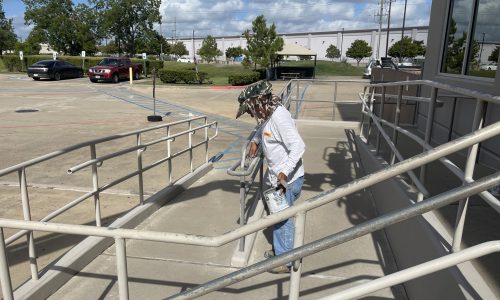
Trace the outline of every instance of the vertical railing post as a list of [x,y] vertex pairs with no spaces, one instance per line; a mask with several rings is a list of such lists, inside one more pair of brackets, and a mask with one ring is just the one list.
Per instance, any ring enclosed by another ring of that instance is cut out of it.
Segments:
[[[246,192],[245,183],[245,176],[240,176],[240,221],[239,223],[242,228],[245,224],[245,196]],[[245,243],[245,236],[244,236],[240,238],[239,249],[239,251],[242,252],[244,251]]]
[[[361,107],[361,113],[360,128],[360,136],[364,136],[364,125],[365,113],[364,115],[365,110],[365,106],[363,103]],[[363,91],[363,95],[362,100],[365,104],[367,101],[367,97],[366,99],[367,91],[367,86],[364,86]],[[367,141],[369,140],[365,137]]]
[[116,237],[115,240],[116,253],[117,275],[118,279],[119,297],[120,300],[129,300],[128,277],[127,267],[126,250],[126,246],[125,239]]
[[[464,227],[469,198],[465,198],[467,199],[460,200],[456,218],[455,230],[453,240],[452,248],[452,252],[456,252],[460,251],[461,242],[463,233],[463,227]],[[465,167],[463,183],[465,185],[468,181],[472,180],[475,167],[475,164],[478,152],[479,144],[474,144],[469,150]],[[478,99],[475,111],[474,118],[472,126],[472,133],[482,128],[484,122],[483,113],[484,105],[485,101]]]
[[[383,119],[384,107],[386,95],[386,86],[383,86],[382,89],[382,95],[379,110],[379,117],[381,120]],[[380,151],[380,145],[381,133],[379,129],[377,136],[376,143],[376,154],[379,155]]]
[[[395,110],[395,115],[394,122],[395,128],[393,129],[393,133],[392,140],[394,144],[395,147],[397,147],[398,136],[398,132],[396,128],[397,127],[399,126],[400,115],[400,111],[402,99],[403,91],[403,86],[399,85],[401,86],[398,86],[398,93]],[[390,165],[394,164],[396,159],[396,155],[395,152],[392,152]]]
[[[190,172],[193,172],[193,156],[192,141],[192,137],[193,133],[190,131],[188,135],[188,141],[190,162]],[[189,130],[192,130],[192,122],[190,121],[188,122],[189,126]]]
[[[92,164],[92,176],[93,188],[95,204],[95,212],[96,226],[100,227],[101,226],[101,222],[100,201],[100,196],[98,191],[99,187],[98,183],[98,179],[97,164],[93,163],[95,164]],[[96,147],[95,143],[90,145],[91,151],[91,158],[92,160],[96,159]]]
[[[30,206],[28,192],[26,174],[26,169],[22,168],[19,172],[20,189],[21,195],[23,214],[24,220],[29,221],[31,220]],[[34,237],[33,231],[29,231],[27,234],[28,251],[30,267],[31,275],[32,280],[38,280],[39,278],[38,274],[37,259]]]
[[[290,277],[290,286],[289,299],[299,299],[300,285],[301,275],[302,259],[293,262],[292,265]],[[306,212],[301,210],[295,217],[294,248],[297,248],[303,245],[305,232],[305,228]]]
[[0,282],[2,290],[2,295],[4,300],[12,300],[14,299],[8,263],[7,258],[5,242],[4,237],[3,228],[0,228]]
[[[172,184],[172,169],[171,150],[171,139],[168,139],[167,142],[167,157],[169,158],[168,161],[168,173],[169,185]],[[171,133],[171,129],[169,125],[167,128],[167,137],[170,137]]]
[[[372,92],[370,97],[369,106],[369,110],[372,114],[373,112],[373,108],[375,100],[375,87],[372,87]],[[368,122],[368,126],[367,137],[366,137],[368,144],[370,140],[370,138],[372,126],[373,121],[372,118],[369,118]]]
[[[143,205],[144,201],[143,182],[143,176],[142,161],[142,157],[143,149],[139,148],[138,150],[137,148],[137,159],[138,171],[139,191],[140,205]],[[137,133],[137,146],[141,146],[141,133]]]
[[[431,142],[432,130],[436,104],[438,92],[438,88],[433,87],[431,91],[431,95],[428,110],[428,114],[426,124],[425,135],[424,140],[426,144],[430,144]],[[426,165],[422,165],[420,169],[419,179],[423,185],[424,184],[425,184]],[[425,147],[423,147],[423,151],[421,152],[423,152],[427,151]]]
[[208,120],[206,116],[205,119],[205,126],[204,130],[205,136],[205,163],[208,163],[208,150],[209,144],[208,131]]
[[334,95],[332,107],[333,107],[332,114],[332,121],[335,121],[335,110],[337,101],[338,87],[338,83],[339,82],[335,81],[334,88]]

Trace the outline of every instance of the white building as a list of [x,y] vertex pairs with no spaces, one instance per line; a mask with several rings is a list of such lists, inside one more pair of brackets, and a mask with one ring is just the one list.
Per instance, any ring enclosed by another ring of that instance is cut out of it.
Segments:
[[[362,29],[360,30],[343,30],[320,32],[279,34],[287,44],[297,44],[305,47],[317,53],[317,60],[329,60],[326,56],[326,49],[331,45],[336,46],[341,52],[342,58],[347,58],[345,54],[347,50],[355,40],[365,40],[373,50],[373,57],[377,57],[378,44],[379,40],[378,29]],[[229,47],[238,47],[247,48],[246,40],[244,36],[219,36],[214,38],[216,38],[218,49],[224,53]],[[427,43],[428,27],[406,27],[404,30],[404,36],[410,37],[415,40],[423,41],[425,46]],[[193,56],[194,52],[200,48],[205,37],[194,37],[194,48],[192,38],[186,38],[180,39],[185,45],[189,52],[189,56]],[[402,28],[390,28],[388,48],[401,39],[402,32]],[[382,29],[380,36],[380,57],[386,56],[387,29]],[[348,59],[349,62],[355,62],[355,60]],[[224,55],[221,59],[225,59]]]

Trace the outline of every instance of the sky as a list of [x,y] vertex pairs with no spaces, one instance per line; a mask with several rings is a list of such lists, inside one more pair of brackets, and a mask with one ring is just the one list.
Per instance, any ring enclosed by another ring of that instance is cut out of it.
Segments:
[[[179,38],[192,36],[194,29],[196,37],[235,35],[240,35],[246,30],[251,28],[251,22],[259,15],[264,15],[268,25],[275,23],[278,34],[312,32],[345,30],[378,28],[379,0],[230,0],[163,0],[160,7],[162,18],[162,26],[156,25],[155,29],[168,38],[175,37]],[[407,0],[407,5],[405,26],[428,26],[432,0]],[[24,12],[25,8],[21,0],[4,0],[4,10],[7,18],[12,18],[16,34],[23,39],[29,34],[31,27],[24,25]],[[393,0],[391,8],[391,27],[402,27],[405,0]],[[75,3],[85,3],[85,0],[74,0]],[[384,19],[383,28],[387,28],[387,19]]]

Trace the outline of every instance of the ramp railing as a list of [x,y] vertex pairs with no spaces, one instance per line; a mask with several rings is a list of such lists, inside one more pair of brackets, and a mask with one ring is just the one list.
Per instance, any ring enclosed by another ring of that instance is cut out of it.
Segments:
[[[168,163],[168,171],[167,175],[169,184],[172,184],[173,160],[185,153],[189,154],[188,164],[189,164],[188,172],[193,172],[193,150],[204,145],[205,149],[203,163],[208,162],[208,143],[218,135],[217,122],[209,123],[206,116],[200,116],[144,129],[132,131],[89,141],[77,144],[30,160],[13,166],[0,171],[0,178],[13,173],[18,173],[20,190],[24,220],[31,221],[31,207],[29,199],[27,173],[30,168],[35,167],[44,162],[50,162],[59,156],[75,154],[76,151],[86,148],[90,150],[90,159],[67,169],[67,174],[73,174],[85,168],[91,167],[92,189],[61,207],[51,212],[40,220],[40,222],[47,222],[51,220],[90,198],[94,198],[95,216],[96,226],[101,227],[101,205],[100,194],[109,189],[133,177],[137,177],[139,194],[139,206],[144,203],[144,190],[143,173],[163,163]],[[137,153],[137,165],[136,170],[104,184],[99,183],[98,168],[111,159],[119,157],[131,153]],[[29,260],[32,280],[39,280],[36,248],[32,231],[22,230],[5,239],[5,247],[26,235],[28,240]],[[97,155],[97,148],[107,142],[127,139],[135,137],[136,143],[123,149],[103,155]],[[159,159],[147,165],[144,165],[143,154],[150,146],[166,144],[165,155]],[[185,138],[187,146],[181,147],[176,147],[174,153],[172,144],[176,139]],[[145,133],[160,135],[147,142],[141,140]],[[203,132],[203,136],[198,143],[193,142],[193,136],[197,131]],[[213,134],[209,136],[209,128],[213,128]],[[173,128],[178,131],[173,134]],[[187,125],[187,129],[182,128]]]
[[[133,229],[105,228],[94,226],[75,225],[0,219],[0,228],[14,228],[31,231],[36,230],[70,234],[112,237],[116,240],[117,254],[117,270],[120,299],[128,299],[128,286],[126,252],[126,239],[142,240],[204,246],[217,247],[256,232],[292,217],[297,218],[296,225],[295,249],[286,253],[266,260],[172,296],[171,299],[191,299],[222,288],[287,263],[294,263],[291,272],[291,280],[289,298],[298,299],[302,258],[372,232],[425,213],[476,194],[481,193],[500,183],[500,172],[475,180],[471,178],[461,186],[399,210],[383,215],[322,239],[302,246],[303,224],[307,212],[379,183],[410,171],[465,149],[469,149],[469,157],[478,143],[500,135],[500,121],[486,126],[478,126],[473,132],[449,142],[438,146],[417,155],[392,164],[385,169],[372,173],[331,190],[326,191],[275,214],[265,216],[260,219],[218,236],[205,236],[165,232],[142,231]],[[427,272],[433,272],[455,263],[490,253],[498,250],[498,243],[494,242],[481,247],[455,251],[454,255],[446,259],[442,259],[429,263],[434,266],[421,265],[419,272],[406,271],[402,278],[409,280],[416,278]],[[0,278],[5,299],[12,299],[12,290],[9,286],[9,277],[4,245],[0,245]],[[420,81],[420,84],[439,89],[450,89],[472,95],[473,91],[463,90],[426,81]],[[488,101],[499,103],[500,97],[476,93],[478,101]],[[370,105],[364,96],[364,113],[373,116]],[[387,280],[375,284],[376,289],[391,285],[393,281]],[[363,284],[358,287],[363,290],[363,296],[375,287],[366,288]],[[409,82],[397,83],[401,86],[409,84]]]

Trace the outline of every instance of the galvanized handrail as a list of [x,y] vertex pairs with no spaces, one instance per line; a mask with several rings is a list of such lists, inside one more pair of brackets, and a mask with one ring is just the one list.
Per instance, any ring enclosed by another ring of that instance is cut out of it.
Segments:
[[[30,230],[38,230],[87,235],[101,235],[114,237],[116,241],[117,252],[124,253],[125,246],[124,238],[208,246],[218,246],[228,243],[241,237],[265,228],[281,221],[300,214],[373,185],[461,150],[475,145],[480,142],[500,134],[500,121],[484,128],[480,128],[469,134],[401,162],[393,164],[385,169],[368,175],[330,191],[324,192],[301,203],[295,205],[281,212],[271,215],[219,236],[211,237],[173,233],[140,231],[128,229],[112,229],[78,225],[65,225],[58,227],[58,224],[10,220],[0,220],[0,227],[9,227]],[[426,209],[432,210],[440,206],[483,191],[499,183],[499,173],[471,182],[466,182],[463,186],[418,203],[404,211],[387,215],[371,220],[340,233],[330,236],[331,240],[321,240],[305,246],[299,247],[287,253],[264,261],[217,280],[227,285],[265,271],[288,262],[295,261],[312,253],[306,251],[321,251],[323,247],[328,248],[367,233],[376,226],[380,229],[411,216],[421,215]],[[117,255],[120,296],[126,298],[128,293],[125,255]],[[195,290],[205,292],[210,285],[206,284]],[[0,275],[5,276],[5,269],[0,265]],[[292,278],[298,272],[294,267]],[[4,290],[4,282],[10,281],[0,279]],[[4,262],[0,256],[0,263]]]
[[[134,176],[138,176],[139,182],[139,204],[143,204],[144,200],[143,183],[142,174],[154,167],[159,165],[164,162],[168,161],[169,165],[169,173],[170,183],[172,183],[171,177],[172,169],[171,163],[174,158],[186,152],[190,152],[190,172],[193,171],[193,160],[192,151],[200,146],[205,145],[205,163],[208,163],[208,143],[218,135],[218,131],[217,122],[207,123],[207,116],[200,116],[144,129],[133,131],[97,139],[85,142],[50,153],[2,170],[0,170],[0,177],[11,173],[17,171],[19,175],[19,181],[23,213],[24,220],[31,220],[30,204],[28,194],[28,186],[26,176],[26,171],[29,167],[56,157],[86,147],[90,147],[91,160],[69,170],[70,174],[84,167],[88,166],[92,166],[92,180],[93,186],[92,190],[78,197],[57,210],[51,212],[40,220],[43,222],[47,222],[89,198],[94,196],[95,204],[95,217],[97,226],[101,226],[100,199],[99,197],[100,193]],[[105,160],[133,151],[137,151],[137,170],[103,185],[99,185],[97,167],[101,165]],[[114,140],[135,135],[137,138],[137,146],[132,147],[99,157],[96,156],[96,145],[113,140]],[[28,246],[30,261],[31,276],[33,280],[37,280],[39,276],[38,272],[37,259],[34,242],[33,232],[22,230],[10,236],[5,242],[7,246],[25,235],[28,237]],[[145,166],[142,165],[142,153],[146,147],[167,141],[167,156]],[[158,139],[148,143],[141,144],[141,133],[167,128],[167,137]],[[171,155],[171,143],[175,138],[184,135],[188,135],[188,146],[185,148]],[[192,136],[196,131],[204,128],[204,140],[195,144],[192,143]],[[190,129],[171,135],[171,127],[181,124],[188,124]],[[192,123],[202,119],[205,124],[194,128],[192,127]],[[208,137],[208,128],[215,128],[215,132],[212,136]]]
[[[177,295],[181,299],[200,296],[209,292],[237,282],[266,271],[274,267],[285,264],[375,231],[454,202],[466,196],[472,195],[496,185],[500,180],[500,172],[494,174],[439,195],[411,206],[386,214],[314,242],[297,248],[280,256],[274,257],[220,278],[198,287]],[[4,219],[0,219],[0,228],[2,228],[0,239],[3,242],[3,228],[14,228],[35,231],[40,231],[91,236],[111,237],[116,240],[131,239],[180,243],[179,237],[184,236],[193,240],[197,236],[117,228],[107,228],[84,225],[75,225]],[[4,249],[0,249],[0,279],[4,293],[4,298],[9,299],[7,295],[12,295],[12,288],[7,286],[10,282]],[[126,269],[126,256],[117,257],[117,268]],[[126,281],[122,276],[127,276],[122,272],[118,272],[120,288],[121,292]],[[427,158],[434,157],[434,153],[428,153],[419,157],[418,162],[428,162]],[[207,244],[200,239],[209,240],[199,236],[200,241],[196,243],[187,243],[194,245],[217,246],[217,244]],[[341,197],[333,197],[335,191],[331,191],[322,197],[328,198],[332,201]],[[124,251],[125,243],[117,243],[117,250]],[[360,181],[368,181],[372,174],[363,177]],[[306,201],[319,201],[319,198],[315,197]],[[350,183],[341,187],[349,188],[354,183]],[[414,165],[409,162],[402,162],[401,165],[408,164]],[[396,164],[388,168],[396,169]],[[386,169],[376,173],[386,173]],[[250,227],[255,223],[244,226]]]
[[81,143],[65,148],[47,154],[24,162],[4,169],[0,170],[0,177],[22,169],[56,157],[75,150],[82,148],[87,147],[93,144],[99,144],[105,142],[130,136],[163,128],[167,128],[184,123],[198,120],[202,119],[207,120],[207,116],[198,116],[187,119],[147,128],[123,133],[102,138],[100,138]]
[[455,253],[452,253],[436,259],[420,264],[414,266],[371,281],[367,283],[352,287],[332,295],[321,298],[319,300],[335,300],[352,299],[369,294],[378,290],[392,286],[430,274],[459,264],[468,261],[496,252],[500,252],[500,241],[491,241],[479,244]]

